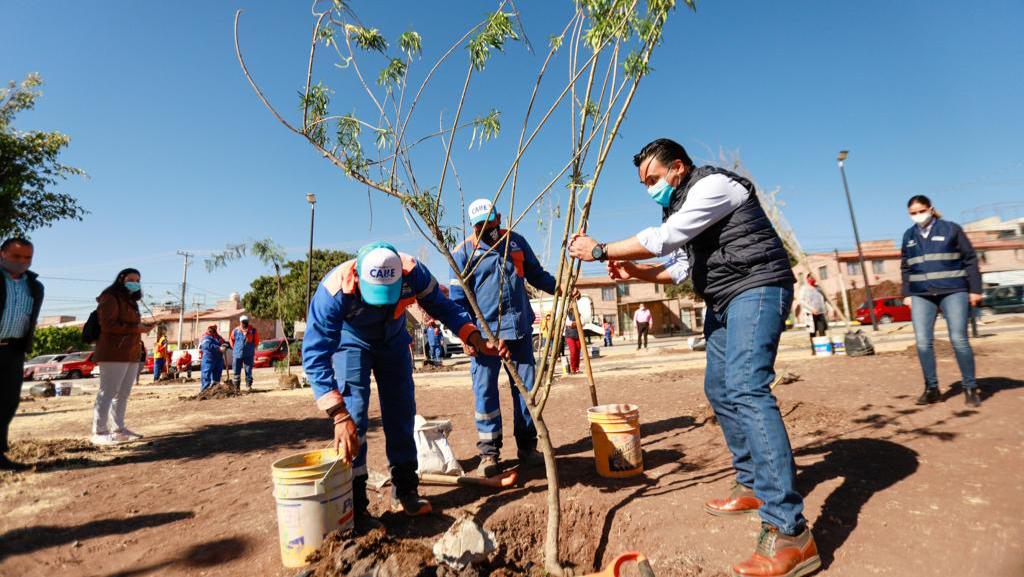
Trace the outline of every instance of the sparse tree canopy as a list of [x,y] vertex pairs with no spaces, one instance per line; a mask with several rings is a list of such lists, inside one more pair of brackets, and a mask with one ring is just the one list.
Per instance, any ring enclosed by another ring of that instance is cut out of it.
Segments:
[[9,82],[7,87],[0,90],[0,238],[27,233],[65,219],[80,220],[87,213],[70,194],[53,191],[55,187],[71,175],[86,175],[82,170],[59,163],[59,153],[70,144],[70,137],[60,132],[20,131],[13,126],[14,117],[20,112],[33,109],[37,100],[41,95],[42,78],[37,74],[30,74],[21,83]]
[[[306,260],[292,260],[283,263],[282,285],[283,289],[282,308],[282,315],[285,322],[305,318],[306,279]],[[276,278],[270,274],[255,278],[252,282],[250,290],[244,294],[242,301],[243,307],[257,318],[276,318]],[[355,256],[343,251],[314,249],[313,257],[312,281],[315,286],[331,269]]]

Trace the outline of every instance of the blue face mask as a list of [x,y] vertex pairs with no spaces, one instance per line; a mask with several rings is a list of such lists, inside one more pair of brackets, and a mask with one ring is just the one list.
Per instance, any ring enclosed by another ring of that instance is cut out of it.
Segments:
[[663,176],[658,182],[648,188],[647,191],[649,195],[656,203],[665,208],[669,207],[674,189]]
[[127,281],[123,283],[125,287],[130,293],[133,293],[141,291],[141,282],[135,282]]

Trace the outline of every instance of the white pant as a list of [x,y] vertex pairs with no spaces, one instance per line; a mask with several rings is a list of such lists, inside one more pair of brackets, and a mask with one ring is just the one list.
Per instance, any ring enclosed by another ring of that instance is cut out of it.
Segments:
[[100,362],[100,384],[94,407],[93,434],[108,434],[110,431],[108,427],[108,419],[112,412],[115,433],[125,430],[125,415],[128,398],[139,371],[139,362]]

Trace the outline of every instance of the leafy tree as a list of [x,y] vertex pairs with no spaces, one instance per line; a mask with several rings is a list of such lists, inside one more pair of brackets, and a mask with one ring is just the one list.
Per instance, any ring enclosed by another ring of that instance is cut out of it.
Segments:
[[90,347],[82,341],[82,332],[80,327],[68,326],[60,327],[55,326],[49,327],[37,328],[34,334],[33,348],[30,357],[49,354],[56,354],[90,349]]
[[[306,260],[292,260],[283,263],[282,270],[286,271],[282,276],[282,316],[286,323],[305,318],[306,314],[306,283],[307,277]],[[256,278],[251,282],[250,289],[242,298],[242,305],[255,316],[265,318],[276,316],[276,280],[274,276],[264,275]],[[313,287],[336,266],[356,256],[344,251],[319,249],[313,249],[312,278]]]
[[58,157],[61,151],[69,145],[70,137],[57,131],[17,131],[12,123],[18,113],[33,109],[37,100],[41,95],[42,78],[37,74],[30,74],[21,83],[9,82],[6,88],[0,89],[0,238],[18,234],[24,234],[32,230],[49,226],[56,221],[68,219],[80,221],[86,212],[70,194],[52,191],[54,187],[71,175],[86,175],[82,170],[59,163]]

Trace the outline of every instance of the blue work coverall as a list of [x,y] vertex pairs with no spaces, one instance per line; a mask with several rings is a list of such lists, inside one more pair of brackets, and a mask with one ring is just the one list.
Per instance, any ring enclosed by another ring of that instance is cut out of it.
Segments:
[[400,494],[415,490],[418,485],[416,448],[413,434],[415,406],[412,358],[410,350],[411,337],[406,328],[405,308],[416,302],[430,315],[458,331],[459,337],[464,339],[477,330],[462,307],[445,297],[429,270],[409,256],[402,253],[403,274],[400,300],[395,305],[374,306],[364,303],[359,293],[356,260],[349,261],[335,268],[320,283],[311,301],[303,344],[303,366],[319,408],[327,410],[342,401],[355,422],[360,442],[359,453],[353,461],[353,475],[366,478],[368,411],[371,370],[377,384],[386,451],[394,489]]
[[254,353],[259,340],[257,330],[251,324],[246,330],[240,326],[234,329],[231,334],[233,371],[236,387],[241,381],[241,373],[244,366],[247,387],[251,387],[253,382],[252,374],[254,362]]
[[[517,371],[528,390],[533,388],[535,376],[535,361],[532,343],[534,315],[524,283],[553,295],[556,288],[556,279],[543,269],[532,249],[521,235],[513,232],[492,250],[485,240],[470,237],[451,254],[460,270],[477,268],[467,281],[469,289],[473,291],[484,318],[475,320],[479,327],[485,321],[497,337],[505,341]],[[471,360],[471,372],[475,397],[475,418],[478,435],[478,449],[481,455],[498,456],[502,445],[502,421],[499,398],[498,379],[502,364],[500,358],[478,355]],[[512,385],[514,435],[520,456],[536,449],[537,432],[524,400]],[[470,311],[467,300],[454,272],[449,287],[451,299]],[[509,242],[507,261],[505,257],[505,242]]]
[[442,335],[440,328],[434,327],[428,327],[426,331],[428,349],[430,353],[430,360],[437,362],[441,362],[443,358]]
[[221,381],[224,366],[224,359],[221,347],[224,341],[220,336],[216,335],[207,334],[202,337],[199,347],[202,354],[201,365],[201,385],[200,392]]

